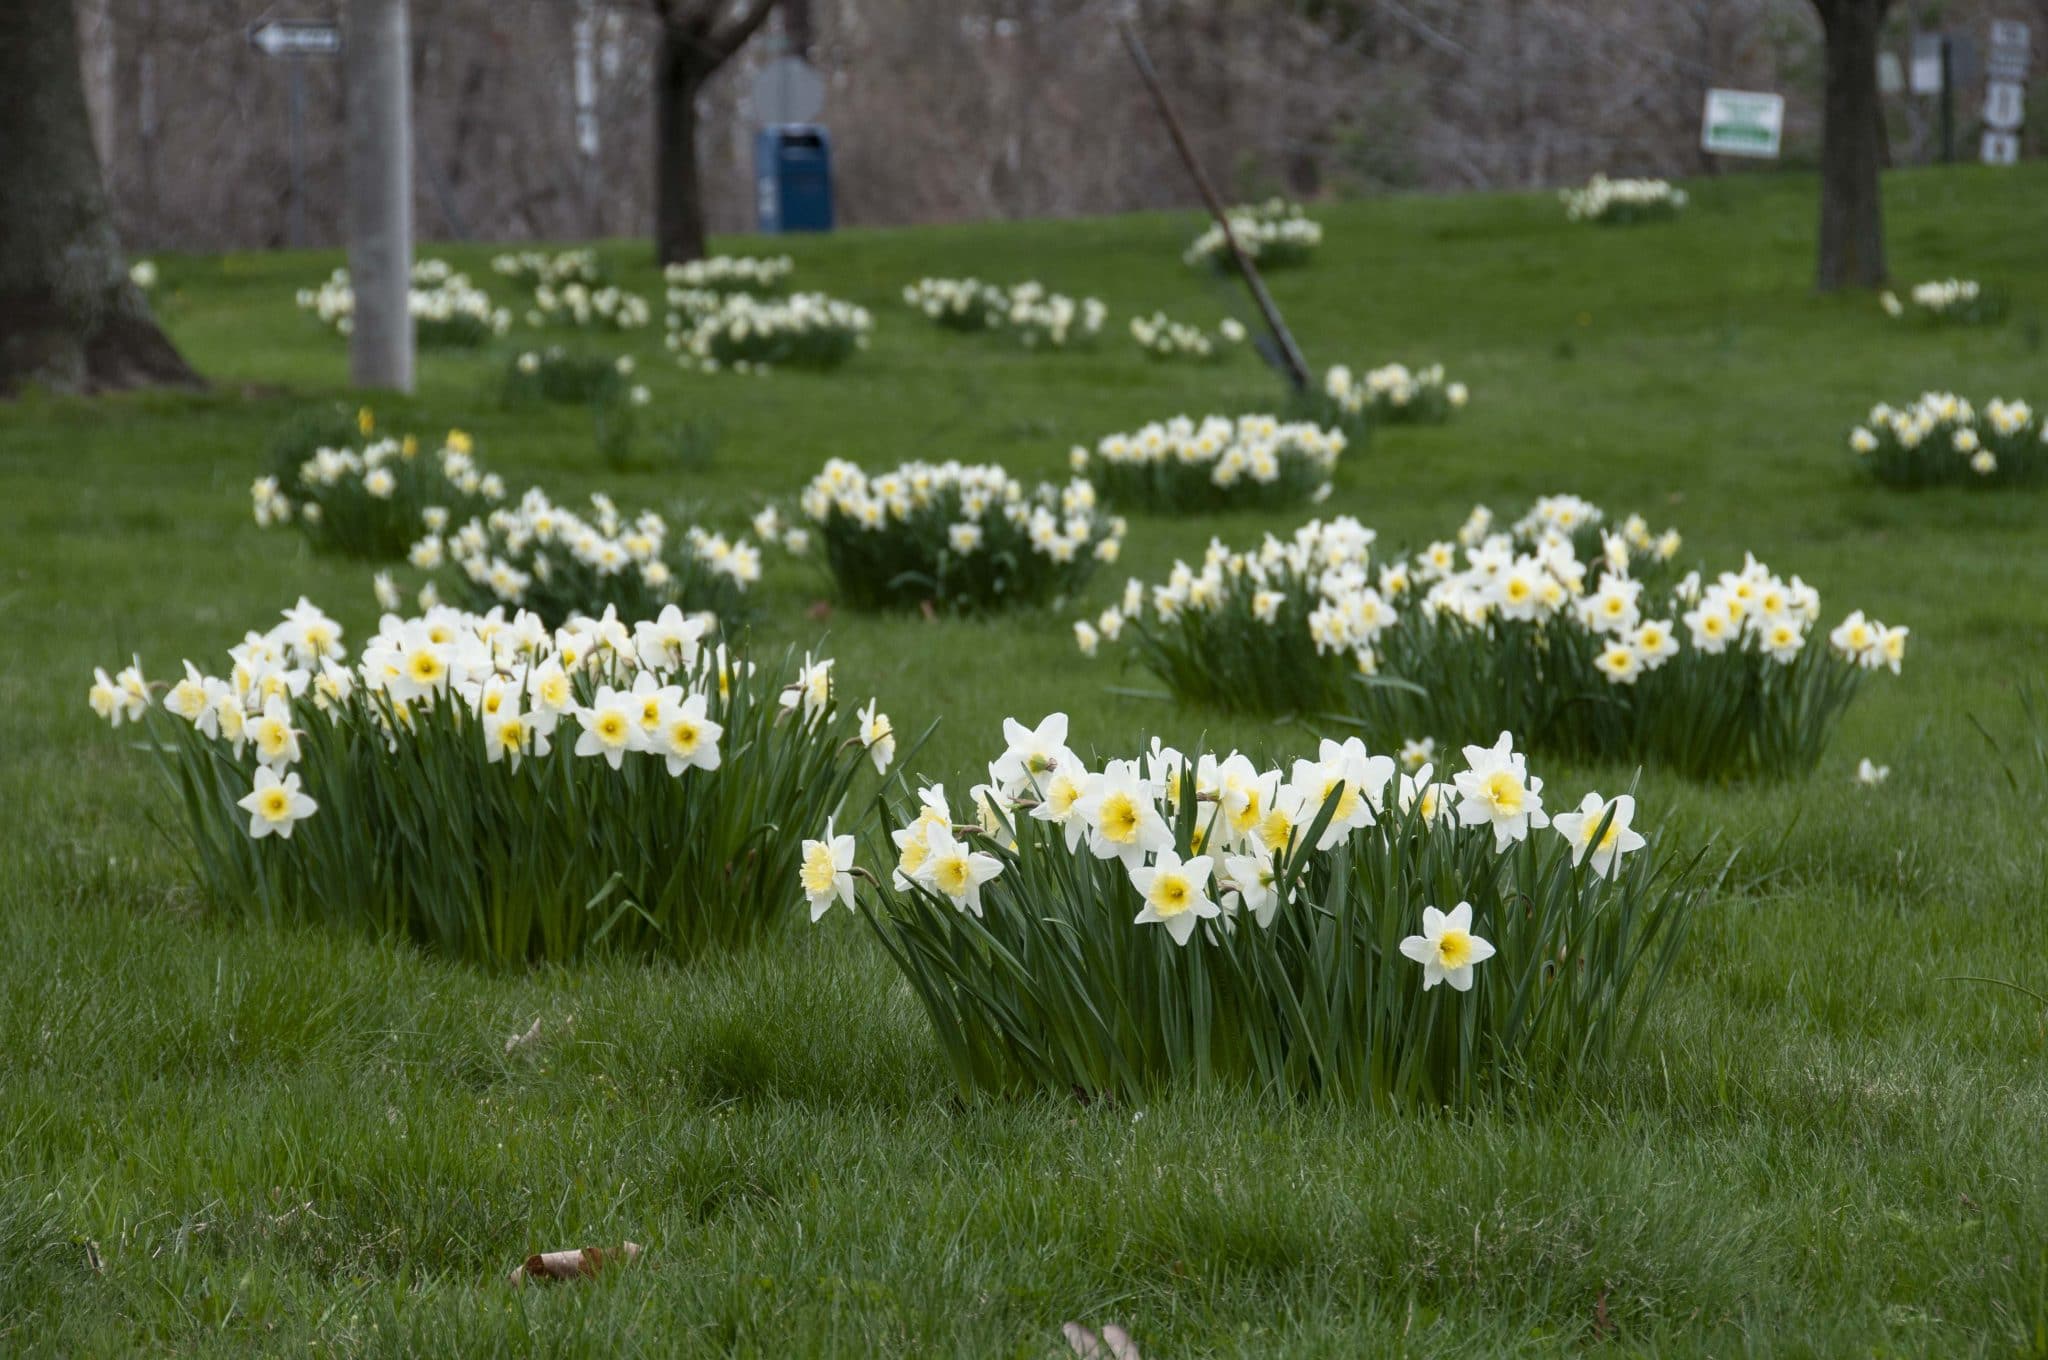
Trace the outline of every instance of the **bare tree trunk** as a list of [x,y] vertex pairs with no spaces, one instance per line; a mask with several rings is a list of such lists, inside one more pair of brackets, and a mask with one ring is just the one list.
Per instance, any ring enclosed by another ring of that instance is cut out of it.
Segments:
[[33,381],[64,391],[91,392],[157,384],[202,385],[156,325],[141,292],[131,283],[109,211],[83,88],[76,21],[70,0],[11,0],[0,6],[0,181],[0,339],[0,395]]
[[413,181],[407,0],[350,0],[346,74],[348,89],[348,260],[355,306],[350,340],[351,380],[355,386],[412,392],[414,386],[415,330],[409,307],[413,227],[412,210]]
[[1883,149],[1880,135],[1882,110],[1876,68],[1882,25],[1890,0],[1814,0],[1825,32],[1825,79],[1819,247],[1816,280],[1818,289],[1826,293],[1848,287],[1876,288],[1886,282],[1880,177]]
[[706,236],[697,149],[698,99],[709,72],[702,64],[693,35],[665,24],[656,56],[655,91],[656,250],[659,263],[666,265],[699,259],[706,253]]

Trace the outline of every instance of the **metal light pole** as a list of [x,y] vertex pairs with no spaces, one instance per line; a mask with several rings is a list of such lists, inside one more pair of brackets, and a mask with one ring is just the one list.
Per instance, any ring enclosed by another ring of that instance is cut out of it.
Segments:
[[354,386],[412,392],[414,385],[415,334],[408,306],[412,244],[412,163],[407,0],[348,0],[344,73],[346,89],[348,162],[348,261],[354,301],[350,375]]

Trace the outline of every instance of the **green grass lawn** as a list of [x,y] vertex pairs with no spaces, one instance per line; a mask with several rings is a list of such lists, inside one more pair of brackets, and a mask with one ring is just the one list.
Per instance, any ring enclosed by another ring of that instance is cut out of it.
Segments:
[[[89,669],[139,651],[153,676],[222,651],[306,593],[362,638],[375,624],[367,573],[250,523],[247,492],[275,428],[309,403],[347,397],[344,349],[291,304],[335,256],[163,257],[165,325],[215,390],[84,402],[34,397],[0,409],[0,811],[0,1352],[1047,1356],[1065,1318],[1124,1321],[1151,1357],[1489,1353],[2048,1354],[2048,1003],[1964,976],[2048,989],[2048,770],[2010,757],[2026,736],[2017,689],[2048,674],[2048,494],[1890,493],[1851,476],[1843,435],[1871,404],[1940,388],[2048,403],[2048,167],[1895,174],[1885,188],[1895,278],[1973,276],[2011,290],[2014,315],[1997,328],[1930,331],[1887,321],[1871,298],[1811,296],[1814,181],[1797,175],[1706,181],[1680,222],[1617,231],[1569,225],[1550,196],[1393,199],[1329,207],[1319,260],[1270,281],[1314,364],[1443,361],[1474,399],[1450,426],[1386,431],[1346,461],[1333,502],[1401,545],[1448,533],[1476,500],[1506,511],[1564,489],[1683,530],[1687,561],[1738,567],[1744,549],[1819,586],[1830,621],[1855,606],[1914,629],[1905,675],[1869,682],[1810,782],[1713,789],[1645,773],[1638,824],[1659,844],[1712,843],[1718,880],[1635,1060],[1612,1080],[1532,1111],[1413,1115],[1185,1092],[1133,1107],[958,1100],[921,1012],[867,932],[837,914],[783,942],[685,968],[612,960],[512,977],[315,930],[262,934],[209,915],[186,873],[149,760],[86,709]],[[1213,321],[1242,304],[1178,260],[1198,221],[1189,215],[834,235],[792,242],[798,282],[872,307],[874,347],[835,375],[698,376],[667,363],[656,332],[591,343],[637,354],[661,416],[716,424],[715,457],[686,473],[606,470],[580,410],[500,410],[495,385],[510,349],[423,356],[417,397],[374,401],[386,428],[469,428],[489,465],[566,498],[598,488],[733,529],[767,497],[791,494],[827,457],[998,460],[1022,475],[1062,473],[1069,445],[1170,414],[1272,409],[1281,386],[1244,354],[1215,369],[1147,363],[1122,331],[1134,312]],[[762,642],[829,647],[848,693],[876,693],[906,732],[943,720],[919,766],[949,783],[999,750],[1000,719],[1067,709],[1082,750],[1207,740],[1279,755],[1312,735],[1109,691],[1153,682],[1074,652],[1069,610],[987,622],[809,613],[830,586],[808,565],[782,561],[764,584]],[[911,318],[896,294],[923,273],[1039,280],[1110,302],[1111,328],[1095,352],[1032,355]],[[1096,579],[1086,612],[1219,535],[1245,543],[1306,516],[1136,516],[1121,567]],[[630,1239],[648,1247],[640,1266],[584,1287],[512,1293],[502,1277],[527,1251]],[[1564,803],[1635,773],[1537,763]],[[659,292],[640,241],[603,248],[630,285]],[[436,249],[487,281],[487,248]],[[1862,755],[1892,767],[1878,790],[1851,781]],[[503,1041],[540,1017],[541,1042],[509,1058]]]

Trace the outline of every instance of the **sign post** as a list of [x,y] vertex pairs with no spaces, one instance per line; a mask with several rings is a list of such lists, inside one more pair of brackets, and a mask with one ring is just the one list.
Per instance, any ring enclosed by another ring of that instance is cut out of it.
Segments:
[[289,184],[287,210],[287,240],[292,247],[304,246],[304,173],[303,130],[305,95],[304,59],[337,57],[343,48],[340,26],[327,21],[276,20],[250,26],[246,35],[251,46],[269,58],[286,58],[288,107]]
[[1990,27],[1989,52],[1986,65],[1987,81],[1982,117],[1985,124],[1979,158],[1986,164],[2014,164],[2019,157],[2019,134],[2025,123],[2025,85],[2030,58],[2030,32],[2026,24],[2014,21],[1994,21]]
[[1702,148],[1709,153],[1760,158],[1776,158],[1780,155],[1785,99],[1776,93],[1708,89],[1704,107],[1701,140]]

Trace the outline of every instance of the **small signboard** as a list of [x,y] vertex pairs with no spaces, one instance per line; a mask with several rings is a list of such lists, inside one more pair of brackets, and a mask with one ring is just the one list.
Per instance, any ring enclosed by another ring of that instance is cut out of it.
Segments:
[[1880,93],[1887,95],[1896,95],[1902,93],[1905,87],[1904,70],[1897,54],[1889,50],[1880,52],[1878,59],[1878,74]]
[[1990,26],[1987,72],[1990,79],[1998,81],[2021,82],[2025,80],[2030,58],[2030,31],[2025,23],[2014,21],[1993,21]]
[[1986,129],[1982,136],[1981,149],[1981,161],[1988,165],[2012,165],[2018,161],[2019,139],[2017,134]]
[[1784,97],[1774,93],[1711,89],[1707,93],[1704,110],[1701,146],[1710,153],[1775,159],[1780,153],[1784,108]]
[[755,122],[763,126],[812,123],[823,108],[825,92],[823,79],[816,70],[798,56],[781,56],[769,62],[756,74],[751,91],[751,110]]
[[1983,113],[1984,122],[1993,128],[2003,131],[2016,131],[2024,124],[2024,87],[2016,81],[1992,81],[1987,85]]
[[1923,33],[1915,36],[1910,65],[1910,93],[1917,95],[1937,95],[1943,90],[1943,35],[1936,33]]
[[321,20],[274,20],[250,27],[247,34],[250,45],[270,57],[332,57],[341,54],[343,43],[339,23]]

